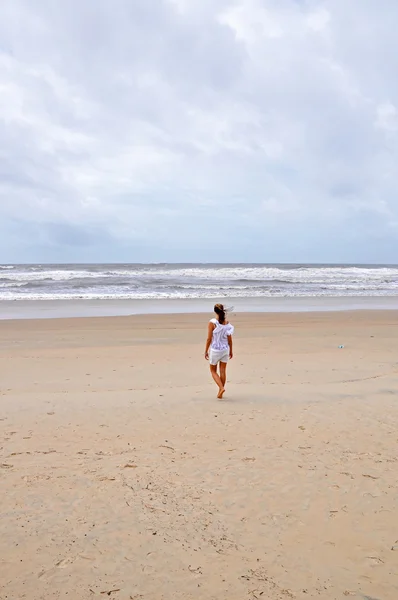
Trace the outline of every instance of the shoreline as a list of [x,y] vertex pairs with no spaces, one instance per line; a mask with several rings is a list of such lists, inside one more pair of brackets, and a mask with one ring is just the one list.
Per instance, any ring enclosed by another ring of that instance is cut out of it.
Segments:
[[[212,306],[218,300],[215,298],[202,299],[120,300],[116,299],[96,300],[30,300],[0,301],[0,320],[14,320],[37,319],[106,317],[128,316],[139,315],[196,314],[211,312]],[[228,305],[232,305],[235,313],[290,313],[313,312],[340,312],[364,310],[398,310],[398,297],[362,297],[306,297],[264,298],[229,298],[223,301]]]

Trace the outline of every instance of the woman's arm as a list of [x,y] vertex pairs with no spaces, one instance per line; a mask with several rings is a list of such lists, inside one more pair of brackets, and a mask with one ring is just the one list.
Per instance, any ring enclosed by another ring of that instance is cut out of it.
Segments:
[[213,323],[209,322],[208,327],[208,331],[205,349],[205,359],[208,360],[209,358],[209,349],[212,341],[213,333],[215,326]]
[[230,335],[228,336],[229,352],[229,356],[231,360],[233,357],[233,346],[232,335]]

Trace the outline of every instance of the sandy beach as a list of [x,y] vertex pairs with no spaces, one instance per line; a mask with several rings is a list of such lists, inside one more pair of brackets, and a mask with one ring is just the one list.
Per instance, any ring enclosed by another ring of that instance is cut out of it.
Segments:
[[225,400],[219,402],[203,356],[207,315],[178,315],[36,320],[6,320],[0,322],[1,398],[1,451],[0,600],[100,599],[127,600],[252,600],[321,599],[398,600],[397,446],[398,417],[397,310],[280,314],[236,314],[235,357],[230,366]]

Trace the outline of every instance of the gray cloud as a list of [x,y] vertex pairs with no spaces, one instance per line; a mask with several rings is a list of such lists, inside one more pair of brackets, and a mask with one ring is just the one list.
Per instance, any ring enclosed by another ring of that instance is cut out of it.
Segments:
[[398,262],[398,182],[395,172],[398,155],[398,44],[394,27],[398,17],[398,5],[392,0],[382,0],[377,4],[338,0],[150,0],[133,4],[127,0],[55,3],[50,0],[15,0],[0,5],[0,261],[89,260],[157,260],[357,261]]

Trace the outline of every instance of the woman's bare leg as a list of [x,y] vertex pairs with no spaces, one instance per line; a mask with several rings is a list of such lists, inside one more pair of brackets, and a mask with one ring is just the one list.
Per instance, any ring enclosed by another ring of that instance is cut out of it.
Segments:
[[222,396],[225,390],[221,379],[217,372],[217,365],[210,365],[210,368],[211,374],[215,382],[219,388],[219,392],[217,396],[218,398],[222,398]]
[[226,380],[226,373],[227,363],[221,362],[220,363],[220,377],[222,384],[222,385],[225,390]]

